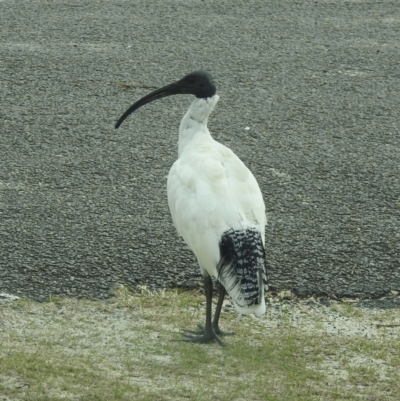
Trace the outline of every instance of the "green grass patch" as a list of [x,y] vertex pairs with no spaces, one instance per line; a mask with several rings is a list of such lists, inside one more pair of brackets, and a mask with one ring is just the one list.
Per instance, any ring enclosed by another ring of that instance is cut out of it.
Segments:
[[181,328],[193,328],[204,319],[204,297],[197,292],[175,291],[152,292],[143,287],[133,294],[121,287],[110,301],[99,302],[58,299],[41,304],[24,300],[0,306],[0,395],[13,400],[80,400],[84,401],[143,400],[255,400],[274,401],[343,400],[400,399],[399,338],[394,328],[373,331],[367,336],[325,333],[327,317],[343,316],[347,319],[354,319],[354,324],[376,327],[376,321],[400,321],[399,311],[385,312],[380,318],[354,306],[340,305],[310,312],[302,304],[292,300],[269,300],[271,310],[275,307],[276,314],[271,312],[261,319],[240,316],[233,312],[224,311],[221,318],[221,327],[236,334],[225,338],[226,349],[214,344],[201,345],[182,342]]

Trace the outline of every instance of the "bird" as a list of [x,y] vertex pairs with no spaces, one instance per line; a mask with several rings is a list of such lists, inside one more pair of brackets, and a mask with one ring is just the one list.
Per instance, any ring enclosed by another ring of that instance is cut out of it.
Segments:
[[[196,257],[203,277],[206,302],[206,317],[204,326],[199,325],[200,331],[184,330],[185,341],[196,343],[209,343],[214,341],[223,346],[226,346],[219,336],[230,335],[219,328],[219,319],[225,295],[228,293],[236,310],[243,315],[254,313],[259,316],[265,313],[266,309],[264,295],[268,288],[265,261],[265,229],[267,221],[265,211],[265,206],[261,190],[253,174],[230,148],[213,139],[207,126],[209,116],[214,109],[219,99],[214,81],[210,73],[199,69],[170,84],[151,92],[134,103],[117,121],[114,128],[119,128],[123,121],[134,111],[148,103],[167,96],[182,94],[194,94],[195,98],[180,123],[178,146],[178,158],[171,167],[167,181],[167,191],[168,203],[173,222],[177,230]],[[213,318],[212,313],[213,277],[219,283],[219,295]]]

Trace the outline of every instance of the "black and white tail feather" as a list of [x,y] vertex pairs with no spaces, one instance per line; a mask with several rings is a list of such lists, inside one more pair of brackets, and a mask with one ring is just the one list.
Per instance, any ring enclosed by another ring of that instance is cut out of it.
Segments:
[[241,230],[227,230],[222,236],[219,244],[220,252],[220,260],[217,267],[219,281],[223,284],[227,291],[231,296],[237,307],[245,309],[252,306],[264,304],[264,291],[267,290],[267,280],[265,266],[265,252],[260,232],[254,228],[248,228]]

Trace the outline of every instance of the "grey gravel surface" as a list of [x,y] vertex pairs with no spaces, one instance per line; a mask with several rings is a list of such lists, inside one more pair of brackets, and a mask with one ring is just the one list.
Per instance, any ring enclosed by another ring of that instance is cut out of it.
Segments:
[[217,139],[233,149],[255,174],[264,194],[269,222],[266,234],[269,279],[272,289],[288,288],[300,295],[317,294],[370,297],[400,289],[400,1],[331,1],[253,0],[242,2],[200,0],[76,1],[4,0],[0,2],[0,86],[2,104],[0,110],[0,291],[44,301],[51,295],[105,298],[116,283],[145,284],[151,287],[198,286],[201,280],[195,259],[175,232],[169,214],[166,198],[166,176],[177,155],[176,145],[179,122],[192,99],[178,96],[150,104],[129,118],[117,132],[112,126],[127,107],[150,90],[138,88],[124,88],[120,83],[162,86],[195,69],[207,69],[214,75],[221,99],[208,125]]

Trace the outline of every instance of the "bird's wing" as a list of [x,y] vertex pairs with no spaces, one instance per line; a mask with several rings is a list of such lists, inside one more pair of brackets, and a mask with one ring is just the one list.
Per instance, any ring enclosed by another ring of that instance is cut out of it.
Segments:
[[236,155],[229,149],[214,141],[210,143],[198,144],[185,151],[172,167],[169,174],[167,189],[169,206],[174,224],[188,245],[196,255],[202,268],[213,274],[209,269],[214,269],[219,259],[219,242],[222,234],[229,229],[240,230],[249,227],[257,227],[261,233],[264,243],[264,233],[266,221],[264,204],[262,195],[256,180],[250,171]]

